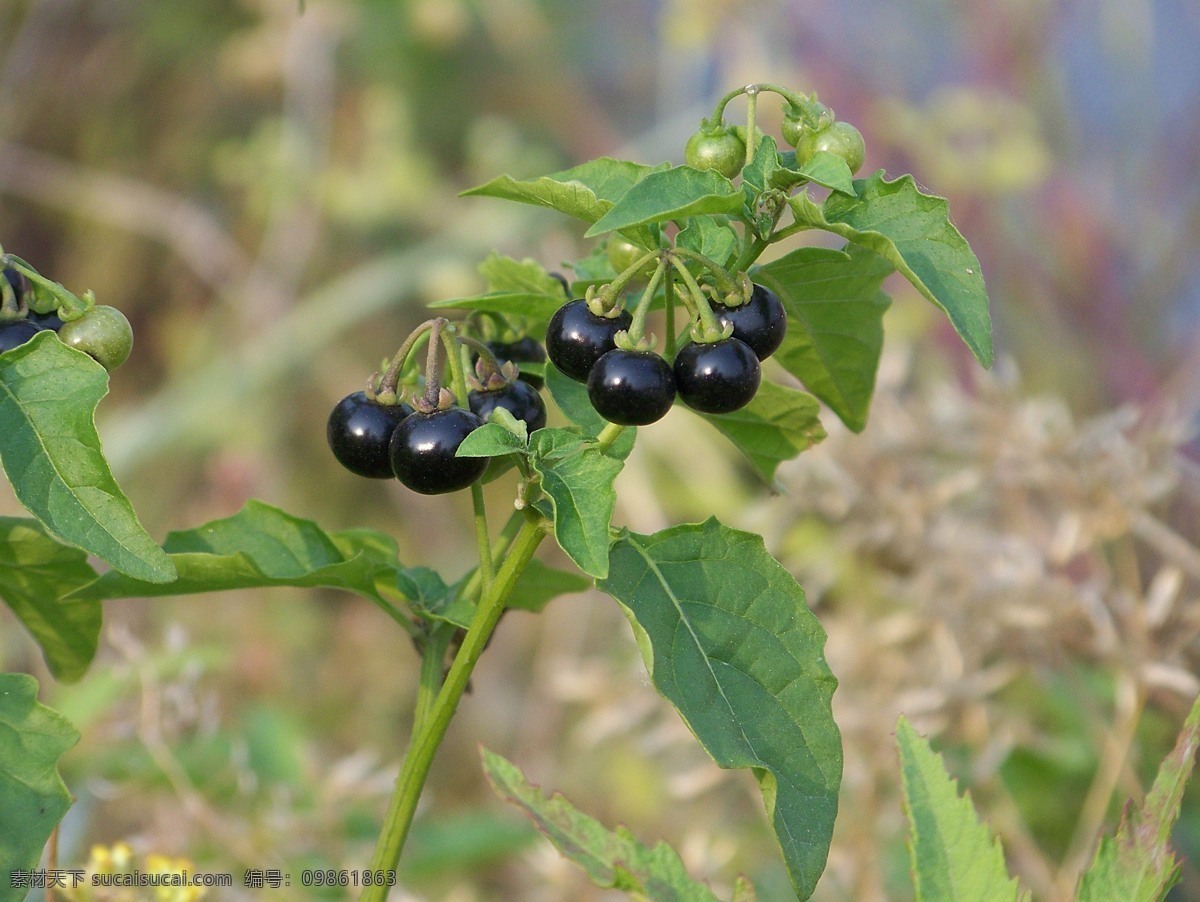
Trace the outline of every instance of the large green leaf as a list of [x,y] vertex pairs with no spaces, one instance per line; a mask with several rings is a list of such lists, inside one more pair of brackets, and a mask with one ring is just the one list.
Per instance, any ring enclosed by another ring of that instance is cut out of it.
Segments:
[[851,170],[842,157],[825,151],[818,151],[798,170],[798,174],[815,183],[847,195],[854,196],[855,190]]
[[695,217],[687,221],[687,225],[676,235],[676,245],[699,252],[721,266],[726,266],[740,243],[738,236],[726,216],[711,215]]
[[788,199],[798,223],[830,231],[871,250],[888,260],[910,281],[919,292],[945,312],[958,333],[982,365],[990,366],[994,357],[986,289],[977,256],[949,219],[946,199],[922,193],[910,175],[888,182],[880,171],[865,180],[854,181],[855,195],[831,194],[821,209],[803,192]]
[[1164,897],[1180,878],[1180,865],[1169,845],[1171,832],[1179,816],[1185,789],[1191,776],[1200,742],[1200,697],[1194,703],[1172,751],[1161,764],[1153,784],[1138,810],[1127,804],[1115,835],[1102,838],[1092,863],[1082,877],[1077,898],[1082,902],[1105,902],[1116,899],[1126,902],[1156,902]]
[[891,300],[880,288],[882,282],[893,270],[892,264],[873,252],[850,244],[847,251],[805,246],[754,270],[751,278],[777,293],[788,315],[788,333],[773,358],[822,400],[855,432],[865,427],[883,343],[882,318]]
[[94,424],[94,410],[109,388],[107,372],[90,357],[63,344],[50,332],[41,332],[19,348],[0,354],[0,459],[20,502],[58,539],[100,557],[117,570],[148,582],[168,582],[176,576],[170,560],[143,528],[108,468]]
[[947,774],[940,758],[902,716],[897,726],[904,800],[910,826],[910,859],[916,899],[943,902],[999,902],[1024,898],[1019,885],[1008,873],[1000,844],[979,821],[969,798],[958,795],[956,782]]
[[805,392],[770,382],[763,382],[751,402],[739,410],[723,415],[705,415],[706,419],[734,443],[764,480],[771,483],[779,463],[793,458],[825,437],[826,433],[819,420],[819,405],[816,399]]
[[604,453],[596,442],[559,428],[543,428],[530,435],[531,466],[541,478],[541,487],[549,498],[555,538],[560,546],[585,573],[600,578],[608,574],[609,527],[616,499],[613,483],[623,466],[622,460]]
[[806,606],[804,592],[787,571],[767,553],[760,536],[727,528],[712,518],[703,524],[678,526],[647,536],[624,531],[612,545],[609,576],[597,586],[614,597],[628,613],[654,685],[676,708],[718,766],[754,770],[795,891],[807,899],[824,867],[837,809],[842,760],[840,736],[830,708],[836,682],[824,658],[825,631]]
[[338,588],[383,601],[376,583],[394,584],[399,567],[395,543],[388,537],[366,530],[327,534],[313,521],[297,518],[262,502],[251,500],[236,514],[189,530],[171,532],[164,544],[180,576],[170,584],[147,583],[112,571],[74,593],[72,597],[92,599],[168,596],[258,587],[285,586]]
[[85,552],[61,544],[46,533],[36,520],[0,517],[0,595],[41,646],[47,665],[57,679],[65,681],[77,680],[83,674],[95,654],[102,618],[101,603],[93,600],[64,598],[68,593],[95,580],[98,575],[88,563]]
[[57,770],[58,759],[79,740],[78,732],[61,714],[37,702],[37,681],[25,674],[0,673],[0,902],[18,902],[26,897],[29,884],[14,885],[13,872],[32,870],[37,867],[45,843],[70,806],[71,798]]
[[699,170],[686,166],[678,166],[670,169],[649,173],[626,192],[615,205],[589,228],[584,237],[591,237],[612,231],[624,231],[664,221],[682,219],[694,215],[716,213],[732,213],[740,210],[743,200],[742,191],[721,174],[711,170]]
[[622,891],[635,897],[664,902],[717,902],[717,897],[703,884],[691,879],[674,849],[662,842],[649,849],[627,829],[620,826],[613,832],[582,812],[559,793],[547,797],[514,765],[501,756],[486,749],[481,749],[485,774],[499,797],[523,810],[563,856],[578,864],[598,887]]

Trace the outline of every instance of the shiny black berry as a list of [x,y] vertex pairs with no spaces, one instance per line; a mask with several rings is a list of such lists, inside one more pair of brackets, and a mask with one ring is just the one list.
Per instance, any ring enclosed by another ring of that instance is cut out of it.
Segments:
[[673,370],[679,396],[686,405],[700,412],[714,414],[728,413],[747,405],[757,392],[761,379],[760,363],[753,350],[741,340],[733,337],[712,343],[690,343],[681,348],[676,357]]
[[529,433],[546,426],[547,414],[544,402],[537,390],[527,382],[516,380],[499,389],[483,391],[470,391],[468,397],[469,408],[483,421],[487,421],[493,409],[500,407],[507,409],[516,419],[525,421]]
[[605,354],[615,349],[615,335],[620,331],[628,329],[633,320],[628,311],[621,311],[615,318],[599,317],[590,311],[585,300],[576,299],[562,306],[554,315],[547,330],[546,348],[550,361],[567,376],[577,381],[586,382],[595,363]]
[[675,381],[670,364],[655,353],[615,349],[603,355],[592,369],[587,382],[589,400],[597,412],[608,421],[620,425],[646,425],[656,421],[665,415],[673,403],[676,393]]
[[[519,365],[523,363],[544,363],[547,358],[546,352],[536,340],[528,335],[512,342],[489,341],[485,343],[501,365],[508,360]],[[541,376],[522,372],[519,378],[536,389],[543,388],[544,380]],[[472,356],[472,365],[478,358],[477,354]]]
[[17,320],[0,326],[0,352],[10,350],[23,344],[41,329],[27,320]]
[[714,312],[722,323],[733,323],[733,336],[750,346],[760,360],[765,360],[778,349],[785,336],[787,328],[787,315],[782,303],[775,293],[762,285],[755,284],[749,301],[740,307],[729,307],[719,304],[713,304]]
[[490,460],[484,457],[455,457],[457,450],[467,436],[484,422],[473,413],[457,406],[426,414],[418,411],[402,420],[392,435],[389,452],[392,471],[402,484],[419,493],[430,495],[452,492],[469,486],[481,478]]
[[393,478],[389,454],[389,443],[397,425],[414,411],[412,407],[402,402],[395,405],[383,405],[371,399],[364,392],[360,391],[344,397],[333,409],[327,421],[327,441],[335,457],[345,468],[358,475],[373,478]]

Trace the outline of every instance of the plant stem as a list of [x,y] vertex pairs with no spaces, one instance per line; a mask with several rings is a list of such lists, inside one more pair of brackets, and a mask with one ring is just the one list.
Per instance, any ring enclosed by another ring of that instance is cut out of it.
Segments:
[[664,358],[673,363],[676,353],[677,330],[675,320],[675,295],[673,278],[667,278],[664,282],[665,328]]
[[597,441],[601,452],[606,452],[608,449],[622,433],[626,427],[616,424],[608,423],[597,436]]
[[756,137],[756,117],[758,93],[761,86],[746,87],[747,105],[747,121],[745,166],[751,165],[757,152],[758,144]]
[[412,728],[413,735],[420,733],[424,728],[443,681],[445,654],[454,632],[454,627],[449,623],[433,622],[422,652],[422,662]]
[[[467,632],[442,685],[413,739],[400,770],[381,834],[370,864],[371,870],[388,871],[395,868],[407,837],[420,795],[437,749],[444,737],[477,662],[503,611],[509,595],[546,533],[539,518],[530,512],[514,540],[511,549],[489,590],[483,593]],[[384,902],[388,887],[372,886],[364,888],[360,898],[364,902]]]
[[493,561],[488,532],[488,526],[482,485],[477,481],[471,485],[471,490],[474,514],[474,524],[479,560],[480,587],[481,597],[489,592],[494,578]]

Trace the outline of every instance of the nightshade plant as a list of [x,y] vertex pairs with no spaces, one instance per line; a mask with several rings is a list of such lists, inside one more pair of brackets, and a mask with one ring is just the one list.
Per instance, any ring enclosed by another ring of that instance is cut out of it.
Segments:
[[[331,531],[254,500],[233,516],[169,534],[161,547],[146,534],[104,460],[92,419],[112,366],[128,353],[120,314],[101,313],[79,341],[66,341],[95,308],[13,256],[4,257],[4,329],[56,313],[66,325],[26,332],[0,356],[0,461],[31,519],[0,518],[0,594],[39,644],[56,679],[79,680],[96,651],[103,600],[273,586],[334,587],[365,597],[412,638],[423,659],[410,739],[361,894],[365,900],[385,897],[437,750],[498,619],[510,606],[537,611],[556,595],[592,583],[627,615],[652,680],[719,766],[753,771],[796,895],[807,899],[824,869],[836,815],[843,754],[830,703],[836,682],[824,658],[824,633],[793,576],[769,555],[761,538],[710,519],[643,535],[613,525],[614,481],[634,447],[638,427],[664,415],[677,394],[727,438],[768,486],[778,466],[822,439],[821,403],[855,432],[866,424],[883,339],[884,278],[897,271],[944,314],[983,367],[993,362],[988,301],[977,258],[949,219],[945,200],[922,192],[910,176],[853,178],[864,157],[859,135],[814,98],[766,83],[731,91],[688,143],[685,165],[655,165],[603,158],[535,179],[501,176],[464,194],[538,205],[581,220],[596,249],[571,267],[570,286],[535,262],[492,255],[481,266],[487,293],[436,302],[437,314],[401,343],[396,355],[337,406],[328,423],[330,462],[371,478],[394,476],[419,493],[470,490],[480,564],[450,579],[399,561],[394,539],[365,529]],[[63,717],[37,703],[31,676],[0,674],[0,744],[0,764],[0,898],[10,898],[9,873],[35,867],[48,836],[70,804],[55,764],[77,735]],[[599,883],[653,899],[714,899],[666,845],[651,849],[529,786],[515,766],[486,751],[484,769],[499,794],[526,810],[547,836]],[[498,529],[485,510],[481,479],[513,479],[513,509]],[[783,98],[788,150],[756,126],[757,103],[765,93]],[[810,229],[831,233],[845,242],[841,250],[799,245],[760,264],[763,253]],[[561,572],[534,559],[541,542],[551,537],[581,573]],[[746,100],[745,126],[725,123],[725,107],[738,96]],[[547,423],[540,378],[558,413]],[[734,898],[753,899],[753,887],[742,878]],[[101,574],[87,562],[89,553],[109,565]]]

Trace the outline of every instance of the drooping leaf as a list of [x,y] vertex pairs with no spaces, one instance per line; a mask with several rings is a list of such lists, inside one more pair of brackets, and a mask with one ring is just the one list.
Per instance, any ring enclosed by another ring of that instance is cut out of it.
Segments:
[[40,645],[48,667],[58,680],[73,681],[82,676],[95,654],[102,617],[101,607],[98,601],[64,598],[72,591],[95,580],[97,575],[88,563],[85,552],[64,545],[47,535],[38,522],[30,519],[0,517],[0,595]]
[[592,237],[612,231],[625,231],[638,227],[701,214],[737,212],[743,203],[742,191],[721,174],[711,170],[697,170],[687,166],[678,166],[666,170],[651,172],[627,191],[614,206],[589,228],[584,237]]
[[328,534],[312,521],[301,519],[260,501],[250,500],[237,514],[188,530],[169,533],[164,545],[180,576],[170,584],[146,583],[112,571],[77,591],[70,597],[88,599],[170,596],[245,588],[281,586],[339,588],[376,600],[383,600],[376,582],[394,584],[399,565],[393,539],[364,529]]
[[803,191],[788,200],[797,222],[830,231],[867,248],[891,262],[920,293],[946,313],[955,329],[982,365],[989,367],[994,359],[986,289],[977,256],[949,219],[946,200],[920,192],[910,175],[888,182],[880,170],[867,179],[854,181],[855,196],[833,193],[820,208]]
[[0,459],[20,502],[59,540],[96,555],[121,572],[149,582],[167,582],[176,576],[170,560],[144,529],[108,468],[94,423],[95,407],[108,391],[107,371],[88,356],[65,345],[49,332],[42,332],[17,348],[0,355]]
[[38,682],[26,674],[0,673],[0,901],[17,902],[25,898],[29,888],[13,884],[14,871],[31,871],[37,867],[42,851],[52,831],[70,807],[71,797],[57,770],[59,758],[79,740],[78,732],[62,715],[37,701]]
[[658,902],[717,902],[717,897],[703,884],[691,879],[674,849],[662,842],[649,849],[627,829],[619,826],[614,832],[579,810],[559,793],[547,797],[514,765],[501,756],[486,749],[481,749],[484,771],[493,789],[499,797],[523,810],[563,856],[578,864],[596,885]]
[[741,175],[743,180],[743,190],[749,196],[759,194],[771,187],[772,178],[780,168],[780,164],[776,143],[770,135],[762,135],[758,147],[750,164],[743,168]]
[[816,398],[804,392],[768,381],[762,383],[751,402],[739,410],[723,415],[705,415],[705,419],[732,441],[766,482],[770,483],[780,463],[793,458],[825,437],[826,433],[819,420],[819,405]]
[[1184,792],[1193,771],[1197,752],[1200,747],[1200,699],[1198,697],[1185,721],[1174,748],[1162,762],[1151,788],[1137,811],[1127,803],[1115,835],[1102,838],[1091,864],[1082,876],[1077,897],[1082,902],[1106,902],[1115,898],[1127,902],[1158,902],[1179,880],[1181,867],[1170,846],[1170,835],[1180,814]]
[[917,900],[999,902],[1024,898],[1017,881],[1008,874],[1001,845],[979,821],[969,797],[959,795],[956,782],[948,775],[940,758],[930,747],[928,741],[916,734],[907,720],[901,717],[896,732],[899,749],[904,800],[910,827],[909,843],[911,868]]
[[879,286],[893,270],[892,264],[871,251],[850,244],[847,251],[802,246],[781,258],[753,270],[752,278],[777,293],[788,315],[788,333],[773,358],[831,408],[850,429],[860,431],[865,427],[883,342],[882,317],[891,301]]
[[609,574],[597,587],[615,597],[629,616],[655,687],[674,705],[716,764],[726,768],[752,768],[757,779],[796,894],[807,899],[824,867],[836,814],[842,763],[840,735],[832,716],[831,699],[836,682],[824,658],[825,631],[807,608],[803,591],[788,572],[767,553],[761,537],[728,528],[711,518],[703,524],[678,526],[648,536],[624,531],[612,545]]
[[623,461],[604,453],[596,442],[563,429],[543,428],[530,436],[531,466],[541,478],[541,486],[549,499],[555,537],[559,545],[586,574],[599,578],[608,573],[609,526],[616,500],[613,483],[623,466]]
[[849,196],[855,196],[855,189],[852,172],[843,158],[826,151],[817,151],[797,172],[814,183]]

